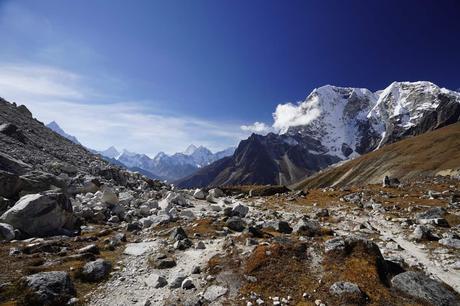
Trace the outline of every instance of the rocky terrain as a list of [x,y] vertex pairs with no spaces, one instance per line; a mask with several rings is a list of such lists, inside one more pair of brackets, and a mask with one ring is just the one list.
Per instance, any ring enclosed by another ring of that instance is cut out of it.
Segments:
[[294,184],[318,171],[338,162],[352,159],[397,141],[415,136],[458,122],[460,118],[460,93],[439,87],[429,82],[394,82],[385,89],[374,93],[364,88],[345,88],[328,85],[315,89],[305,100],[294,107],[298,113],[297,117],[292,119],[289,126],[280,126],[280,133],[270,133],[265,136],[253,135],[240,143],[233,156],[216,162],[177,182],[178,186],[187,188],[194,187],[247,184]]
[[409,181],[421,177],[432,177],[436,175],[447,175],[458,176],[460,172],[460,123],[456,123],[443,128],[385,146],[380,149],[347,162],[332,166],[292,186],[295,189],[326,187],[340,187],[348,185],[363,185],[380,182],[385,175],[397,177],[401,180]]

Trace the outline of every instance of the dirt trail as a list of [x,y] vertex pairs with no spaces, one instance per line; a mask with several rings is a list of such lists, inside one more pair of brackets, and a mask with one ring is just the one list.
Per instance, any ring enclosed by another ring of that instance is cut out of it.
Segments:
[[[414,257],[417,261],[423,265],[426,272],[441,280],[453,288],[456,292],[460,293],[460,271],[456,271],[453,269],[446,267],[438,267],[430,258],[428,252],[421,249],[415,244],[404,238],[402,236],[393,234],[394,229],[389,226],[387,221],[375,218],[370,220],[370,224],[384,236],[389,238],[398,244],[409,255]],[[394,228],[394,223],[390,225]]]

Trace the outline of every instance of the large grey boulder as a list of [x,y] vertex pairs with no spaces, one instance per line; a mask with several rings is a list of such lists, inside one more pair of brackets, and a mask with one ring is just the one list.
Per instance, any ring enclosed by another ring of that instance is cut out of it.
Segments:
[[103,279],[109,274],[112,268],[112,264],[108,261],[103,259],[97,259],[97,260],[86,263],[81,272],[81,278],[85,281],[93,282],[102,280]]
[[409,271],[397,275],[391,279],[392,287],[411,297],[419,299],[429,304],[440,306],[447,306],[460,305],[460,301],[453,292],[452,292],[440,282],[434,280],[422,273],[418,272]]
[[0,222],[6,223],[12,225],[15,229],[19,229],[24,234],[34,237],[52,235],[58,233],[63,229],[71,229],[73,220],[73,211],[71,201],[62,193],[47,192],[40,194],[33,194],[24,196],[11,208],[4,213],[0,218]]
[[0,242],[3,241],[10,241],[14,239],[15,237],[14,229],[11,225],[4,223],[0,223]]
[[56,272],[42,272],[25,277],[20,281],[26,293],[25,302],[26,305],[65,305],[76,293],[74,286],[67,272],[58,271]]

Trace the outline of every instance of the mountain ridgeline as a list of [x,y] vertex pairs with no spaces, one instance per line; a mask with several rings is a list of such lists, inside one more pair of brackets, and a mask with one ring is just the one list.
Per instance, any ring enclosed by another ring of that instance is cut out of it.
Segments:
[[460,93],[442,88],[430,82],[394,82],[383,90],[375,92],[360,88],[344,88],[327,85],[316,89],[298,106],[303,115],[318,114],[306,124],[291,126],[281,130],[279,134],[271,133],[265,136],[254,134],[240,143],[234,154],[199,170],[190,176],[177,181],[178,186],[186,188],[225,185],[260,184],[293,184],[331,165],[354,158],[378,149],[386,145],[458,122],[460,118]]

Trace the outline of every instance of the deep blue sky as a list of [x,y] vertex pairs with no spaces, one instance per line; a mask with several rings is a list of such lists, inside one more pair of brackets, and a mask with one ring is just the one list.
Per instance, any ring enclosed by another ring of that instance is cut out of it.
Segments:
[[327,84],[368,88],[372,90],[382,89],[395,80],[405,81],[428,80],[441,86],[453,89],[460,87],[460,1],[453,0],[373,1],[266,1],[221,1],[217,0],[201,1],[138,1],[98,0],[76,1],[46,0],[0,1],[0,36],[2,40],[0,59],[2,63],[24,63],[61,69],[92,79],[91,84],[84,85],[111,97],[107,101],[98,96],[99,103],[129,100],[138,101],[156,108],[158,112],[174,115],[178,114],[238,124],[262,121],[271,124],[271,115],[277,104],[304,99],[312,89]]

